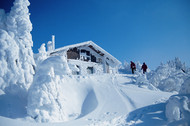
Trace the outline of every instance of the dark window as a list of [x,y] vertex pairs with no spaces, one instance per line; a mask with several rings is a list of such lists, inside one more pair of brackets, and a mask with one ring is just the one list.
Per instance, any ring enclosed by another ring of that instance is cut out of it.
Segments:
[[86,55],[89,56],[90,56],[90,51],[86,51]]
[[92,62],[96,62],[96,57],[93,55],[91,55],[91,60]]
[[93,67],[88,67],[87,70],[88,75],[89,74],[93,74],[94,72],[94,71]]
[[82,48],[81,53],[85,53],[87,51],[83,49]]
[[87,61],[91,60],[89,59],[91,58],[87,57]]

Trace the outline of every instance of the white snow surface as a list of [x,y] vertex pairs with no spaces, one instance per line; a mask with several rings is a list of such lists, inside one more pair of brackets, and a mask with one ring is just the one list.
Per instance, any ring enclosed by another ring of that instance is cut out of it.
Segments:
[[143,75],[141,69],[141,64],[136,61],[137,69],[134,75],[130,74],[129,64],[125,63],[125,66],[121,69],[124,74],[112,74],[72,75],[71,69],[77,69],[68,65],[67,60],[62,56],[47,57],[47,53],[45,50],[45,43],[40,47],[38,56],[36,54],[36,65],[33,58],[32,45],[33,45],[31,33],[32,25],[29,18],[29,12],[28,7],[30,3],[28,0],[15,0],[14,5],[11,9],[11,12],[6,14],[4,10],[0,9],[0,126],[77,126],[105,126],[129,126],[140,125],[144,126],[161,125],[179,125],[186,126],[190,125],[190,71],[178,58],[165,64],[160,65],[155,71],[148,70],[145,76]]
[[[148,88],[150,85],[137,83],[137,79],[140,75],[120,74],[114,75],[110,74],[94,75],[71,75],[67,61],[64,57],[58,56],[46,58],[37,68],[33,83],[28,92],[28,100],[24,99],[1,92],[0,103],[0,120],[1,120],[0,124],[5,124],[9,126],[13,124],[16,125],[56,125],[54,126],[65,125],[67,126],[72,125],[98,125],[135,125],[140,124],[147,125],[151,125],[155,123],[162,124],[166,124],[167,122],[165,115],[165,102],[172,94],[172,93],[156,90],[152,88]],[[15,107],[14,104],[18,104]]]
[[[132,125],[140,123],[144,124],[154,124],[154,120],[155,122],[162,121],[159,123],[166,123],[164,112],[165,101],[173,94],[166,92],[151,90],[146,88],[142,88],[134,84],[135,77],[130,75],[113,75],[105,74],[101,75],[81,76],[73,76],[65,75],[61,78],[57,78],[52,76],[52,69],[50,70],[49,79],[48,77],[44,80],[46,83],[39,82],[38,84],[32,86],[29,92],[29,96],[27,110],[28,114],[36,118],[35,120],[24,113],[14,119],[11,120],[4,117],[0,117],[1,123],[4,124],[10,125],[14,123],[14,125],[66,125],[121,125]],[[151,122],[148,120],[152,117],[149,113],[158,114],[158,119],[152,119]],[[35,123],[36,121],[39,122],[47,122],[45,123]],[[54,81],[59,83],[55,83],[50,79],[54,79]],[[5,117],[11,118],[9,114]],[[49,122],[60,122],[58,123],[48,123]],[[14,103],[8,103],[13,107],[12,104]],[[2,103],[5,99],[1,99]],[[34,116],[38,115],[38,117]],[[8,105],[7,110],[8,112]]]
[[[16,126],[29,125],[64,126],[85,125],[96,126],[105,125],[109,126],[122,125],[130,126],[135,125],[143,125],[148,126],[155,125],[173,125],[177,121],[178,124],[183,124],[188,125],[189,111],[189,98],[188,94],[178,96],[174,93],[161,91],[148,82],[146,75],[140,74],[104,74],[98,75],[94,74],[90,75],[72,75],[66,60],[65,57],[59,56],[53,56],[55,57],[50,57],[41,62],[36,68],[36,72],[33,83],[29,89],[28,94],[28,100],[12,95],[8,94],[1,90],[0,101],[0,124],[10,126],[14,124]],[[182,85],[186,85],[185,88],[188,87],[189,79]]]

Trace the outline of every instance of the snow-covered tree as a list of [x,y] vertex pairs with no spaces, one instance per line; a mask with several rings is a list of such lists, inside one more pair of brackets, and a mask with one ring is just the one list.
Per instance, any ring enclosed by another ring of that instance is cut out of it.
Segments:
[[33,43],[31,34],[32,26],[29,16],[30,14],[28,8],[30,4],[28,0],[15,0],[15,1],[12,8],[11,9],[10,13],[6,14],[3,10],[0,10],[0,22],[1,20],[0,27],[0,59],[1,57],[0,64],[0,88],[8,93],[14,93],[12,94],[18,93],[23,96],[26,96],[22,93],[26,93],[31,84],[33,80],[34,71],[33,66],[34,68],[35,64],[33,57],[33,53],[32,49]]
[[[50,57],[48,58],[38,65],[34,79],[33,83],[29,89],[28,94],[27,114],[30,116],[38,122],[60,122],[67,121],[72,118],[76,118],[80,115],[81,111],[81,107],[85,96],[83,96],[84,92],[86,92],[86,87],[89,83],[88,79],[86,83],[86,85],[83,81],[82,85],[74,78],[71,76],[71,71],[68,66],[66,58],[62,56],[53,56],[55,57]],[[83,88],[85,89],[81,91],[80,89],[84,89]]]
[[187,69],[184,62],[183,64],[180,59],[177,57],[173,60],[168,61],[168,63],[167,63],[171,68],[175,68],[177,70],[182,70],[184,73]]
[[47,59],[48,56],[47,55],[45,44],[44,42],[38,50],[39,52],[37,55],[36,53],[34,57],[36,58],[34,58],[37,66],[46,59]]
[[151,72],[147,74],[147,78],[152,85],[153,83],[153,85],[161,90],[170,92],[173,91],[179,91],[181,87],[182,84],[187,77],[187,73],[185,71],[187,70],[185,65],[184,63],[182,64],[178,57],[173,60],[169,61],[165,64],[162,63],[155,71],[151,71]]

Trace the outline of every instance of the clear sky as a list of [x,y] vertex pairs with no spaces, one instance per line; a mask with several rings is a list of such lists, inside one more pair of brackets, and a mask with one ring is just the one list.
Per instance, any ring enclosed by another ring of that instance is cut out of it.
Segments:
[[[146,62],[148,66],[152,69],[156,68],[161,63],[178,57],[190,67],[190,0],[29,0],[31,4],[29,8],[31,14],[30,18],[33,25],[33,29],[32,33],[34,45],[33,49],[36,54],[39,48],[42,43],[46,43],[51,39],[51,35],[55,35],[56,43],[56,49],[63,46],[91,40],[103,48],[123,63],[125,59],[127,62],[134,61]],[[0,8],[4,8],[8,11],[14,0],[0,0]]]

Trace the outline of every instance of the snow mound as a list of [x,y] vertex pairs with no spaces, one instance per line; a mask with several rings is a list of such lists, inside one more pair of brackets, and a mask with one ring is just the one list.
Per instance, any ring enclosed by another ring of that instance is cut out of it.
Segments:
[[150,83],[149,82],[147,79],[146,75],[142,74],[141,74],[137,77],[136,82],[135,84],[142,88],[146,88],[152,90],[159,90],[155,87]]
[[188,125],[186,126],[190,125],[190,119],[189,121],[190,117],[190,95],[173,95],[175,96],[171,96],[168,101],[166,107],[166,116],[168,119],[170,125],[185,125],[183,126]]
[[166,116],[171,125],[175,124],[180,125],[178,124],[183,125],[190,125],[190,119],[189,121],[190,117],[190,76],[189,78],[185,80],[185,81],[182,85],[180,91],[178,95],[171,96],[167,102],[166,109]]
[[55,57],[51,57],[42,62],[38,68],[35,75],[33,84],[29,90],[28,100],[27,113],[34,119],[38,122],[61,122],[70,120],[82,117],[95,109],[98,103],[95,95],[94,90],[91,85],[93,82],[88,77],[76,76],[71,76],[69,68],[64,57],[56,56]]

